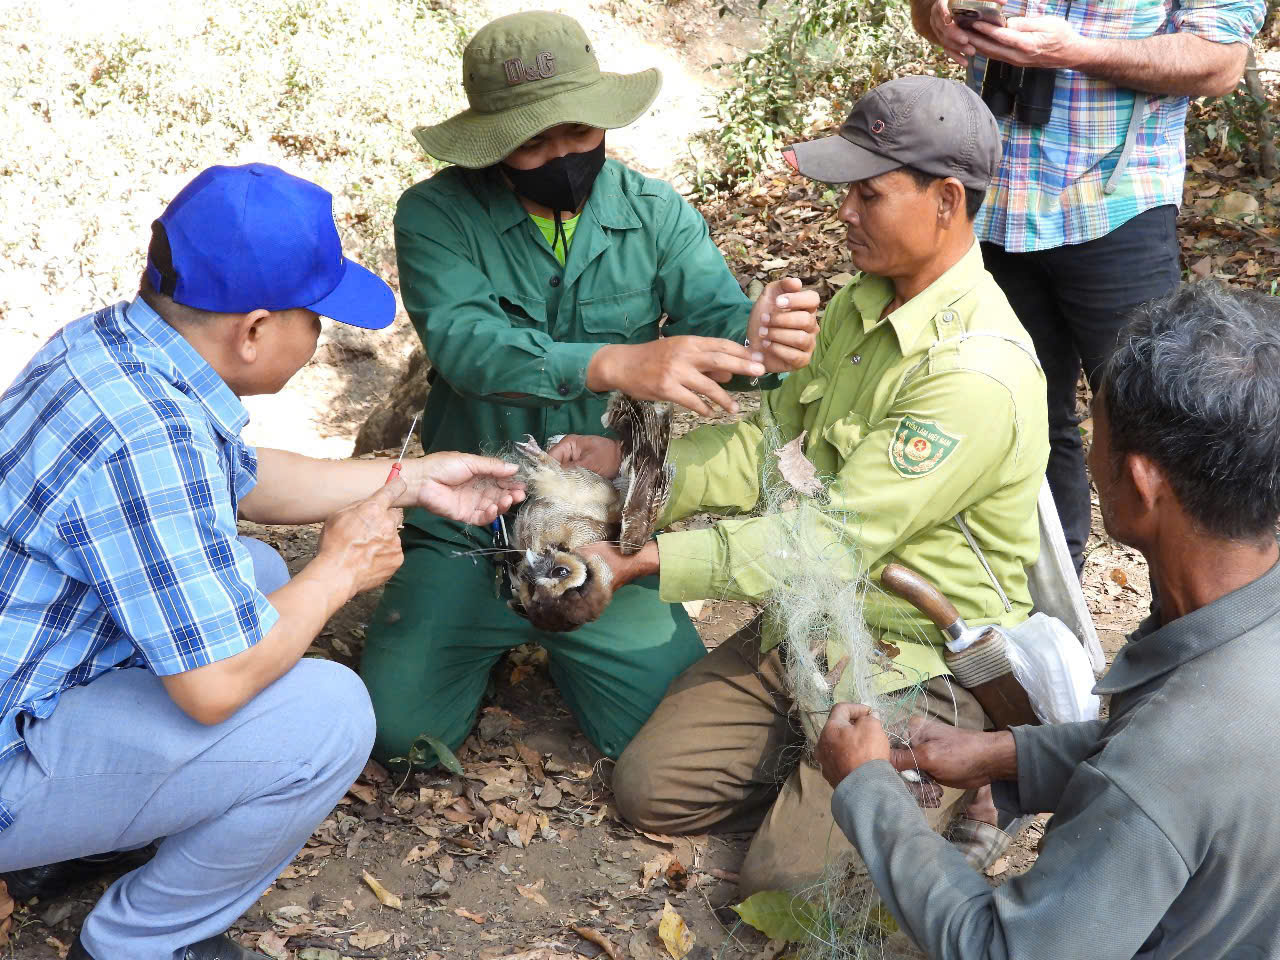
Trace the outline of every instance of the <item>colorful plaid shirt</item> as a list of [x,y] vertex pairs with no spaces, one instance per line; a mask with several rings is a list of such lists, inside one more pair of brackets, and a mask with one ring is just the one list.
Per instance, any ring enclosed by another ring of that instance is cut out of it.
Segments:
[[[1012,252],[1035,251],[1084,242],[1103,236],[1144,211],[1164,204],[1180,205],[1186,160],[1184,129],[1189,101],[1187,97],[1150,95],[1128,90],[1069,69],[1059,71],[1051,119],[1040,128],[1005,117],[1000,119],[1004,155],[1001,166],[974,225],[979,238],[999,244]],[[1265,16],[1265,0],[1074,0],[1068,18],[1083,36],[1116,39],[1136,39],[1169,32],[1186,32],[1220,44],[1248,43]],[[1121,154],[1135,105],[1146,112],[1129,162],[1111,194],[1103,190]],[[1008,0],[1005,10],[1007,16],[1065,15],[1069,0]],[[982,78],[986,61],[976,59],[974,76]]]
[[[256,484],[257,456],[238,436],[249,418],[239,399],[186,341],[140,299],[109,307],[75,321],[53,336],[0,398],[0,763],[24,748],[19,722],[50,717],[62,692],[119,667],[144,667],[161,676],[184,672],[234,655],[255,644],[279,617],[254,584],[251,558],[237,539],[236,504]],[[0,830],[13,821],[0,799]]]

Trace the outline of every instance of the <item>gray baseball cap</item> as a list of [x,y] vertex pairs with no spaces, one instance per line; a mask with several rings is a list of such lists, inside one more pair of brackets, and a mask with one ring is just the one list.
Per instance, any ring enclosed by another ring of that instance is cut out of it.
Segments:
[[867,179],[907,166],[938,177],[955,177],[966,187],[985,192],[996,172],[1001,158],[1001,144],[997,121],[981,98],[961,82],[930,76],[909,76],[891,80],[871,90],[859,100],[835,136],[793,145],[783,156],[803,176],[829,183],[845,183]]

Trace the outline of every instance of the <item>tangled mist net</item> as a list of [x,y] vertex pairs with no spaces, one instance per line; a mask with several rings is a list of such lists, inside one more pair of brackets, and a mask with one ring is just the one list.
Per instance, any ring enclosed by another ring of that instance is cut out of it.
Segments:
[[[778,637],[783,651],[784,680],[805,740],[792,759],[796,762],[811,761],[813,749],[834,703],[843,699],[866,704],[876,712],[891,740],[908,744],[907,720],[921,709],[927,677],[895,662],[896,646],[879,640],[868,627],[864,616],[867,600],[882,590],[867,577],[858,540],[859,518],[830,495],[835,479],[821,477],[801,452],[804,435],[787,440],[776,425],[765,423],[758,515],[774,517],[778,535],[761,561],[769,568],[773,580],[764,614],[768,632]],[[808,890],[776,895],[795,931],[801,931],[800,946],[786,953],[797,960],[861,960],[922,957],[883,907],[858,859],[832,854],[822,879]],[[927,640],[922,634],[905,639]]]
[[766,561],[774,579],[764,613],[771,634],[781,639],[786,687],[793,701],[808,749],[812,750],[836,698],[865,704],[875,710],[890,738],[907,739],[906,720],[917,710],[926,677],[895,662],[897,647],[877,638],[867,626],[864,613],[868,596],[882,591],[866,575],[857,536],[860,524],[856,513],[834,505],[828,491],[833,481],[819,476],[800,451],[804,434],[785,443],[779,429],[770,423],[764,430],[764,452],[758,514],[776,518],[773,527],[779,534]]

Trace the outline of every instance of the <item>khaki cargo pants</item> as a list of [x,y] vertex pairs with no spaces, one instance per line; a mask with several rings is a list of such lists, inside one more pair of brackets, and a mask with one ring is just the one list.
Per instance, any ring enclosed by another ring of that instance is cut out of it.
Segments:
[[[832,818],[830,807],[833,791],[815,766],[801,759],[806,744],[783,688],[780,649],[761,655],[759,617],[676,678],[656,710],[619,758],[613,774],[613,789],[620,814],[639,829],[670,835],[756,831],[740,873],[739,892],[743,898],[761,890],[801,891],[819,881],[827,867],[841,861],[857,861],[857,855]],[[983,729],[987,718],[969,691],[939,678],[929,681],[918,705],[922,713],[963,728]],[[967,804],[971,794],[947,787],[938,808],[921,810],[931,826],[941,833]]]

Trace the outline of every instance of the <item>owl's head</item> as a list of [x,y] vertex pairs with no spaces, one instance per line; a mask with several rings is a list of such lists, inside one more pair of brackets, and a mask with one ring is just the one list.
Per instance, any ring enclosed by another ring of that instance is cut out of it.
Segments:
[[597,556],[585,557],[573,551],[549,546],[538,553],[528,549],[510,573],[513,595],[512,609],[529,620],[540,629],[551,632],[568,631],[598,618],[610,601],[612,593],[612,572],[606,563]]

